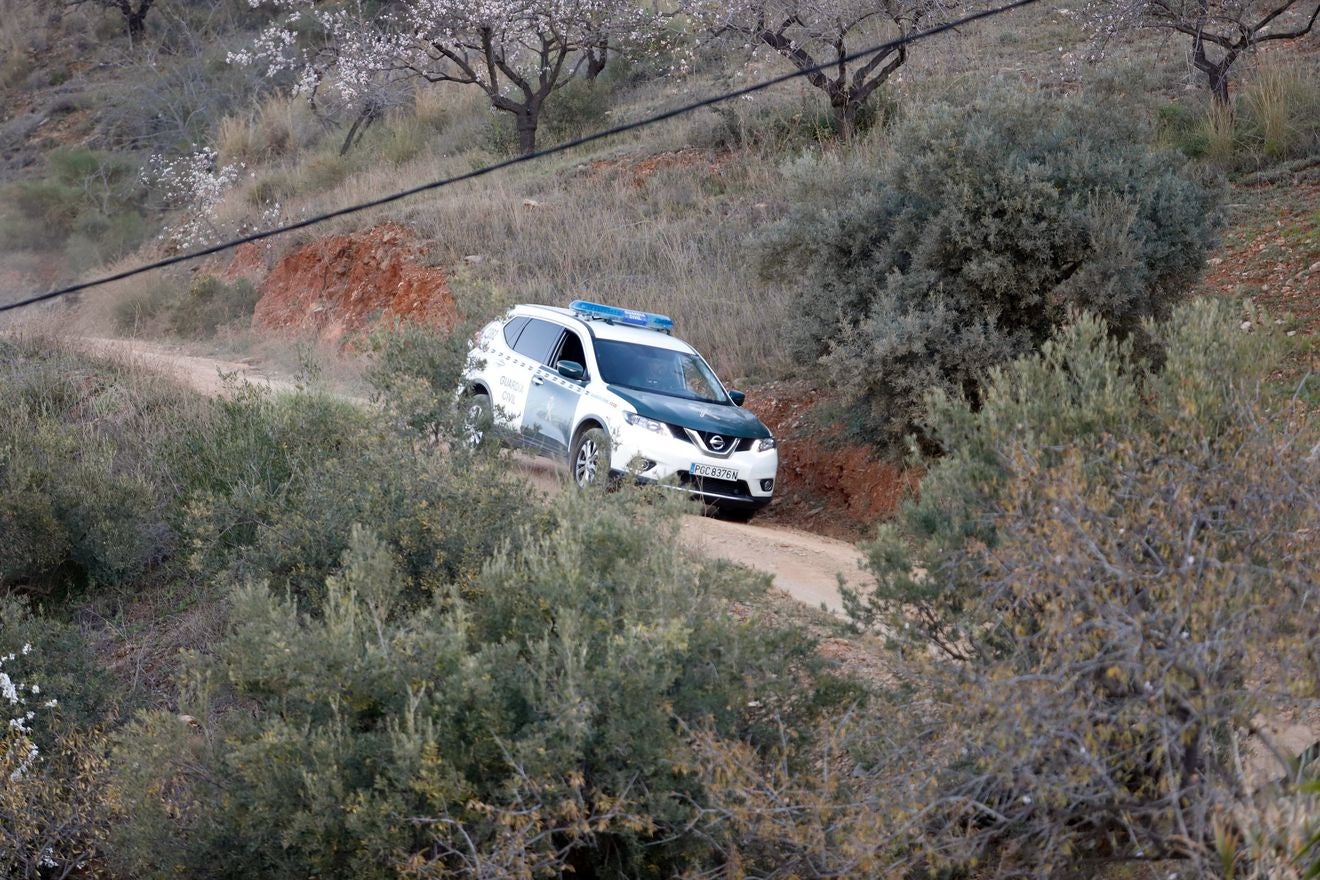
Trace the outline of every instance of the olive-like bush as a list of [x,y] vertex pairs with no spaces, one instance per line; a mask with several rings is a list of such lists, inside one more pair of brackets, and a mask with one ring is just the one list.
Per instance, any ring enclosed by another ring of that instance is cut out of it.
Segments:
[[813,741],[816,774],[793,773],[729,743],[706,741],[701,748],[721,831],[732,836],[753,876],[956,876],[1038,878],[1103,875],[1114,862],[1157,861],[1178,876],[1300,880],[1317,860],[1305,847],[1320,824],[1320,800],[1303,785],[1320,767],[1272,739],[1261,720],[1307,716],[1320,700],[1320,579],[1315,426],[1304,424],[1306,390],[1263,385],[1278,356],[1272,321],[1225,301],[1202,300],[1176,308],[1168,323],[1148,328],[1166,352],[1163,370],[1154,373],[1095,316],[1078,316],[1035,354],[990,371],[979,410],[940,391],[931,395],[929,422],[945,453],[928,467],[920,495],[883,528],[867,552],[876,586],[844,597],[858,623],[881,628],[892,645],[893,694],[886,703],[841,719]]
[[806,171],[801,206],[773,236],[771,271],[786,268],[798,278],[801,321],[800,352],[822,363],[831,382],[858,404],[858,427],[879,445],[893,442],[919,425],[925,393],[935,387],[977,402],[987,369],[1038,349],[1074,308],[1090,309],[1120,337],[1138,332],[1142,318],[1164,318],[1200,270],[1214,228],[1215,194],[1185,174],[1183,157],[1149,147],[1147,133],[1126,114],[1091,98],[1052,98],[999,89],[987,91],[963,106],[938,103],[911,111],[894,124],[892,143],[876,164],[821,162]]
[[521,877],[574,873],[600,877],[669,876],[709,850],[690,832],[703,800],[686,734],[690,726],[762,743],[794,731],[821,709],[856,694],[813,685],[810,641],[798,635],[736,623],[723,608],[726,599],[765,589],[759,575],[691,563],[675,548],[676,519],[661,520],[634,497],[569,496],[557,503],[552,527],[530,527],[511,548],[494,554],[475,582],[414,602],[400,555],[365,528],[354,528],[341,566],[304,602],[252,580],[235,591],[230,625],[211,662],[195,661],[182,702],[196,729],[167,713],[146,714],[119,734],[115,765],[129,816],[115,839],[120,868],[130,876]]

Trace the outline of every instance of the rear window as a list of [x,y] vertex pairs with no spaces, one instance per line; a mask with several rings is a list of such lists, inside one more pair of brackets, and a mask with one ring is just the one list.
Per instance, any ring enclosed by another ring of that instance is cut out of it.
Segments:
[[566,331],[560,326],[538,319],[530,319],[528,323],[519,336],[514,348],[516,352],[538,363],[547,364],[557,348],[560,338]]
[[503,330],[504,338],[506,343],[511,349],[515,347],[517,340],[523,329],[530,319],[526,317],[516,317],[505,323]]

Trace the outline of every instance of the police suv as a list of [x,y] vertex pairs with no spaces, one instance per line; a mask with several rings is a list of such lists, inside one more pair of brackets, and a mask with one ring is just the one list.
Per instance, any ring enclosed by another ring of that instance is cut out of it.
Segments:
[[671,335],[672,321],[665,316],[577,300],[567,308],[521,304],[477,333],[464,375],[465,404],[471,439],[478,442],[485,427],[539,454],[567,461],[574,482],[582,487],[621,477],[653,483],[691,493],[731,517],[745,519],[771,501],[778,463],[776,444],[765,424],[743,408],[744,393],[726,389],[697,350]]

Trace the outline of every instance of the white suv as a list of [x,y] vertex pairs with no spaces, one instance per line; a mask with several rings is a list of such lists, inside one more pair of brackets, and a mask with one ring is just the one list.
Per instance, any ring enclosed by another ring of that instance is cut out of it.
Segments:
[[756,416],[742,408],[744,394],[726,389],[698,351],[669,334],[673,323],[665,316],[574,300],[567,309],[540,305],[519,305],[478,332],[465,370],[463,388],[470,427],[492,426],[502,435],[540,454],[567,461],[573,479],[580,487],[622,476],[689,492],[734,518],[746,519],[772,500],[778,461],[775,439]]

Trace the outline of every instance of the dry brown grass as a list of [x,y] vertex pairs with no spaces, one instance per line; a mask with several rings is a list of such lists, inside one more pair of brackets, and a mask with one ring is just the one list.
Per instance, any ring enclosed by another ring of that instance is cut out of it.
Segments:
[[[846,148],[823,140],[818,125],[826,105],[817,90],[792,82],[729,107],[719,115],[706,110],[576,151],[329,224],[317,233],[347,231],[389,220],[404,222],[431,244],[432,262],[454,273],[454,288],[469,316],[489,316],[510,303],[528,301],[559,303],[583,295],[673,315],[682,334],[710,356],[718,370],[731,378],[779,376],[793,368],[782,346],[790,314],[792,279],[758,278],[757,238],[786,208],[781,165],[804,151],[851,149],[883,151],[883,131]],[[340,158],[338,132],[325,132],[317,145],[268,162],[224,206],[221,225],[252,223],[267,189],[280,193],[286,217],[292,218],[350,204],[477,168],[503,157],[493,126],[503,121],[476,90],[427,85],[416,88],[410,106],[374,127],[363,146]],[[1145,103],[1194,87],[1181,46],[1144,38],[1116,47],[1103,65],[1084,65],[1084,35],[1074,13],[1034,7],[941,37],[913,50],[907,65],[879,98],[888,110],[964,92],[991,77],[1019,79],[1031,87],[1116,89]],[[733,51],[689,78],[656,80],[616,91],[609,122],[622,122],[786,70],[783,60],[773,56],[751,61]],[[658,169],[640,181],[628,168],[653,156],[694,150],[702,159]],[[270,120],[263,118],[229,128],[233,155],[260,155],[249,143]]]

